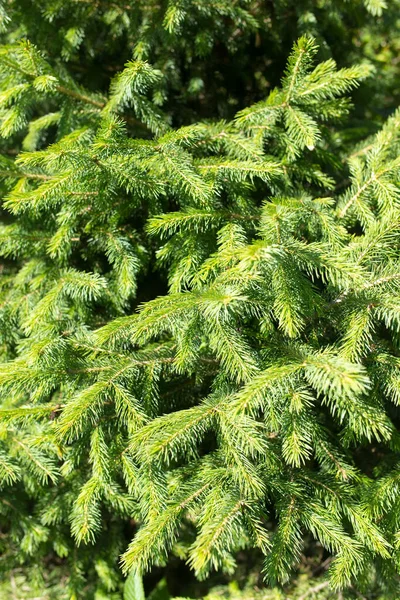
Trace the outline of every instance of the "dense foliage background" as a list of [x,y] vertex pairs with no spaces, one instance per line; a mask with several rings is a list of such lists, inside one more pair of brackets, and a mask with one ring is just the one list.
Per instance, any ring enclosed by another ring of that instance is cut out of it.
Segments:
[[2,198],[0,236],[0,594],[7,599],[31,598],[136,600],[181,597],[259,599],[399,598],[400,557],[400,348],[400,185],[400,3],[396,0],[114,0],[3,0],[0,4],[0,182]]

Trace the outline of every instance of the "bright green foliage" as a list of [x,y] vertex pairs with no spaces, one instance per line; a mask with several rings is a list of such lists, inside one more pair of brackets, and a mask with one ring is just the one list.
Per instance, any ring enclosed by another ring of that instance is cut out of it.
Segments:
[[[258,598],[257,585],[263,598],[357,597],[370,591],[378,598],[398,598],[400,563],[400,418],[400,113],[397,107],[394,16],[398,2],[275,2],[183,1],[122,3],[13,0],[2,4],[3,43],[0,47],[0,169],[3,204],[0,228],[1,363],[0,368],[0,545],[6,594],[13,594],[17,580],[31,592],[49,587],[49,597],[143,600],[142,573],[165,571],[169,588],[178,560],[200,582],[221,573],[225,581],[241,576],[242,591],[234,587],[193,592],[204,597]],[[149,579],[155,597],[192,596],[180,582],[176,593]],[[388,53],[379,83],[375,47],[384,41]],[[342,34],[355,17],[362,49]],[[328,43],[332,26],[344,44]],[[299,567],[303,574],[293,588],[292,582]]]

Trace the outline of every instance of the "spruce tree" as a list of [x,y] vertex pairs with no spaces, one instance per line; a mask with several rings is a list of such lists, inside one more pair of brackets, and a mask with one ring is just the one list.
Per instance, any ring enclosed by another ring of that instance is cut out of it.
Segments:
[[[0,568],[9,597],[29,597],[31,589],[48,590],[48,598],[144,600],[142,577],[153,600],[173,596],[253,598],[256,583],[262,598],[350,597],[398,598],[400,559],[400,473],[399,469],[400,333],[400,125],[395,14],[399,2],[272,2],[180,0],[135,3],[15,0],[1,5],[0,88],[1,261],[0,470]],[[198,588],[175,582],[171,574],[186,563]],[[209,588],[230,581],[230,587]]]

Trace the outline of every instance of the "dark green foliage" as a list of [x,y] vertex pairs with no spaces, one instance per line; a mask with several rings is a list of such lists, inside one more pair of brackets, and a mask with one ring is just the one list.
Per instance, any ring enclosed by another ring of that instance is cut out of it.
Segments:
[[[1,4],[0,89],[1,261],[0,470],[0,568],[8,596],[21,586],[21,599],[48,587],[48,597],[112,599],[144,597],[140,575],[152,572],[144,587],[154,596],[257,597],[256,585],[265,598],[284,598],[282,584],[292,598],[362,597],[396,598],[399,594],[400,544],[399,406],[400,402],[400,169],[398,2],[177,0],[167,2],[49,1],[15,0]],[[183,585],[179,571],[186,562],[184,575],[205,583]],[[237,579],[243,590],[213,587]]]

